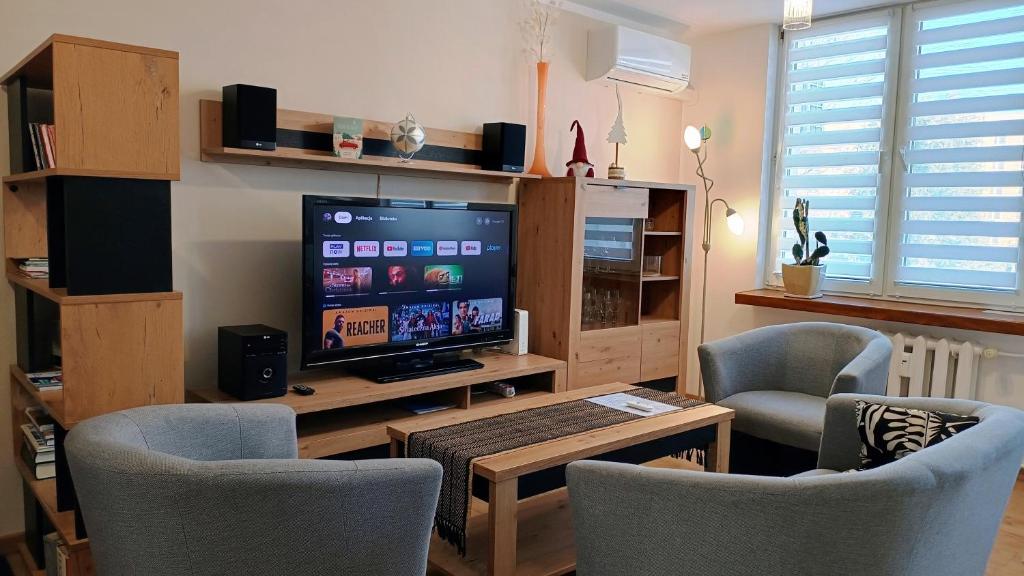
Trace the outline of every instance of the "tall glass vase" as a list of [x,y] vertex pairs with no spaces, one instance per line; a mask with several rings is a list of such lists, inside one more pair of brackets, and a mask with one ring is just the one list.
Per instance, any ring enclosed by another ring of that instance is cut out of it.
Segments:
[[552,176],[546,165],[545,136],[546,97],[549,62],[545,61],[537,61],[537,108],[536,131],[534,158],[528,173],[548,177]]

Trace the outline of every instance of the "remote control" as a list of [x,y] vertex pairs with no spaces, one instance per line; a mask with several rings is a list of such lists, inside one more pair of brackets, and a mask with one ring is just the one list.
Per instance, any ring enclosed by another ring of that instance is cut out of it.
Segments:
[[647,412],[651,412],[655,409],[653,407],[639,402],[633,401],[627,401],[625,404],[626,406],[640,411]]
[[315,390],[311,387],[302,384],[292,385],[292,390],[296,393],[300,395],[306,396],[315,394]]

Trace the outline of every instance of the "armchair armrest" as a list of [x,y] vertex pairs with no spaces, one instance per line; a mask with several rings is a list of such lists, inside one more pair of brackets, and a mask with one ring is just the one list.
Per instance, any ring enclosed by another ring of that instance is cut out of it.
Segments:
[[892,350],[892,346],[888,338],[881,335],[868,343],[864,350],[845,366],[836,377],[829,394],[849,393],[879,395],[885,395]]
[[708,402],[718,402],[740,392],[771,389],[777,388],[780,376],[777,365],[786,358],[780,356],[780,339],[775,326],[758,329],[712,342],[703,344],[698,347],[698,356]]

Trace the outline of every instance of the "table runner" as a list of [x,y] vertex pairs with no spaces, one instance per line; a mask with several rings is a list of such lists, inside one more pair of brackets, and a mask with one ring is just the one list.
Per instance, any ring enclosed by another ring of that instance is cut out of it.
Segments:
[[[434,459],[443,465],[443,477],[441,491],[435,517],[435,527],[440,537],[455,546],[461,555],[465,555],[467,522],[471,499],[473,461],[479,458],[639,419],[644,417],[599,405],[580,399],[412,433],[408,438],[405,448],[406,457]],[[677,395],[647,388],[636,388],[625,392],[636,397],[678,406],[684,410],[706,404],[702,401],[688,399]]]

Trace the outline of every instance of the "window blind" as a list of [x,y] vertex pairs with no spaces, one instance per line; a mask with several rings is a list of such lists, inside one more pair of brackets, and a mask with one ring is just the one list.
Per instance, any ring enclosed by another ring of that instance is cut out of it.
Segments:
[[1016,290],[1019,282],[1021,218],[1024,207],[1024,0],[990,0],[915,6],[909,12],[904,61],[910,69],[902,73],[906,77],[900,154],[904,170],[897,179],[899,195],[894,282],[898,286],[926,286],[1009,292]]
[[809,200],[811,227],[827,234],[832,253],[828,258],[826,272],[829,278],[868,280],[873,278],[873,257],[876,241],[876,214],[883,174],[884,123],[889,114],[891,96],[886,88],[886,81],[893,59],[890,50],[893,44],[893,13],[888,10],[869,15],[833,20],[800,32],[785,34],[786,63],[782,80],[784,93],[775,203],[775,271],[779,271],[783,262],[792,263],[791,246],[798,241],[790,216],[797,197]]

